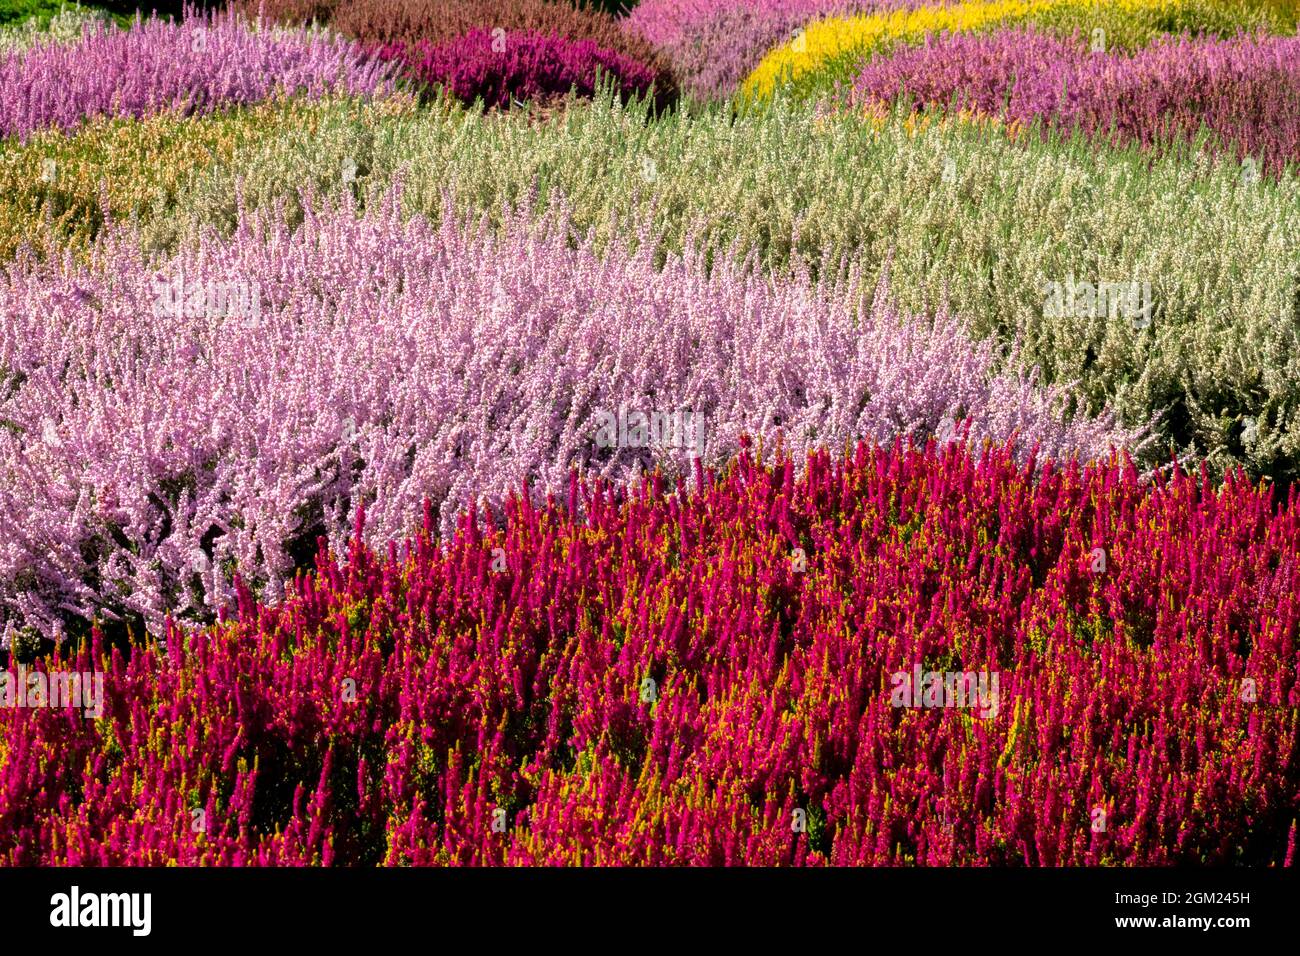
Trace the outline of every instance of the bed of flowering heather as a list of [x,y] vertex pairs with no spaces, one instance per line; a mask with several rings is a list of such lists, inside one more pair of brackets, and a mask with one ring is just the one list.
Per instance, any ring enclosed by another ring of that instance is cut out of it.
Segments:
[[1300,162],[1300,37],[1162,41],[1134,53],[1093,52],[1078,38],[1064,41],[1033,32],[1014,30],[1001,33],[942,36],[913,50],[874,59],[854,81],[860,98],[887,101],[903,95],[917,110],[932,106],[977,110],[1023,126],[1039,122],[1096,136],[1109,136],[1150,146],[1172,136],[1193,137],[1204,132],[1262,168],[1273,169]]
[[597,45],[594,40],[572,40],[556,35],[533,32],[493,33],[480,28],[439,45],[423,39],[413,44],[398,41],[375,48],[380,59],[400,63],[406,75],[429,85],[442,88],[468,105],[480,102],[487,107],[503,108],[522,102],[547,102],[572,94],[592,96],[603,76],[623,92],[648,96],[656,77],[648,66]]
[[[597,65],[640,92],[643,73],[652,77],[660,96],[672,96],[677,83],[665,54],[648,40],[593,6],[560,0],[235,0],[232,6],[250,17],[285,23],[328,23],[331,29],[373,47],[437,49],[443,51],[436,59],[438,79],[460,91],[477,74],[507,73],[520,94],[555,94],[558,81],[567,80],[590,92],[593,66]],[[420,70],[417,58],[415,75],[428,78],[428,66]],[[487,45],[476,38],[482,32],[492,38]],[[495,65],[486,54],[500,55]]]
[[[572,468],[624,480],[650,468],[687,478],[693,458],[719,466],[748,438],[791,450],[968,430],[977,438],[1020,438],[1055,456],[1098,457],[1139,441],[1104,418],[1061,422],[1062,391],[998,370],[990,342],[974,342],[951,316],[900,316],[880,286],[866,311],[857,279],[764,278],[723,263],[706,273],[695,251],[656,267],[650,245],[596,255],[588,242],[571,247],[564,219],[537,230],[521,218],[499,238],[445,218],[440,228],[397,216],[394,201],[359,218],[348,207],[290,230],[281,220],[245,222],[232,240],[198,244],[169,261],[145,262],[136,245],[104,245],[105,261],[88,266],[18,261],[0,293],[5,305],[0,357],[7,374],[1,435],[0,583],[13,596],[0,621],[55,637],[68,628],[84,631],[94,616],[140,618],[157,631],[168,614],[206,617],[230,597],[234,574],[278,594],[322,534],[341,546],[363,502],[370,502],[370,543],[399,539],[432,500],[448,533],[462,508],[477,500],[495,504],[526,483],[540,495],[564,488]],[[673,427],[611,443],[600,441],[601,419],[659,412]]]
[[[892,447],[760,468],[746,455],[687,495],[652,480],[620,489],[577,482],[540,509],[519,498],[496,525],[471,510],[441,547],[430,515],[416,538],[374,553],[356,538],[270,609],[241,589],[227,622],[204,632],[168,627],[157,644],[124,654],[96,636],[49,665],[105,673],[99,714],[0,712],[5,745],[0,806],[0,857],[14,863],[406,864],[1058,864],[1289,863],[1295,858],[1299,686],[1295,634],[1300,621],[1300,512],[1239,480],[1217,487],[1181,473],[1152,488],[1123,463],[1032,470],[1004,449],[975,454],[954,443],[945,450]],[[973,709],[943,707],[941,695],[899,695],[900,678],[918,672],[979,674]]]
[[1293,866],[1300,808],[1300,0],[644,0],[624,10],[567,0],[246,0],[159,11],[0,0],[0,865]]
[[1293,0],[1040,0],[963,0],[905,7],[870,9],[852,14],[817,18],[768,52],[741,85],[747,98],[764,99],[784,89],[804,96],[851,83],[857,66],[872,53],[899,49],[943,33],[995,32],[1016,26],[1036,25],[1068,35],[1076,31],[1086,34],[1092,47],[1104,51],[1115,47],[1140,48],[1169,35],[1200,34],[1229,37],[1244,31],[1294,34],[1300,21],[1300,2]]
[[179,26],[152,18],[125,30],[89,25],[78,43],[40,41],[0,57],[0,136],[19,139],[49,125],[71,130],[88,117],[106,114],[138,117],[162,111],[205,112],[261,100],[277,92],[317,96],[334,90],[360,96],[381,93],[391,85],[383,62],[367,55],[354,45],[326,35],[257,29],[232,16],[190,20]]

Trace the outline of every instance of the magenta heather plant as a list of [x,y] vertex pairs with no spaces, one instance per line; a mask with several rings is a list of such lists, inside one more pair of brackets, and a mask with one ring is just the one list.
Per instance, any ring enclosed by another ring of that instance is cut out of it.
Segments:
[[1061,40],[1023,28],[988,35],[956,34],[928,38],[924,45],[877,57],[865,66],[854,84],[857,98],[889,101],[905,94],[916,108],[955,107],[995,114],[1024,126],[1041,120],[1046,126],[1072,130],[1151,147],[1194,138],[1205,129],[1221,144],[1275,171],[1300,161],[1300,37],[1238,37],[1230,40],[1170,38],[1135,53],[1089,53],[1081,40]]
[[625,20],[626,28],[650,41],[670,59],[684,89],[703,99],[715,99],[730,95],[770,48],[789,39],[799,27],[823,17],[925,5],[926,0],[643,0],[631,10]]
[[400,61],[409,75],[425,83],[441,85],[467,105],[481,99],[486,107],[505,108],[513,102],[550,101],[574,92],[584,97],[594,94],[603,75],[623,94],[646,95],[655,81],[653,69],[613,50],[602,48],[591,40],[576,40],[533,32],[495,33],[482,29],[444,43],[435,44],[423,40],[411,46],[398,42],[377,49],[380,59]]
[[136,117],[164,110],[199,113],[257,101],[281,92],[319,96],[333,91],[356,95],[386,92],[390,86],[389,68],[350,41],[318,33],[282,29],[258,30],[228,15],[193,15],[179,24],[152,18],[123,31],[112,25],[88,27],[80,42],[71,44],[50,42],[0,56],[0,136],[25,138],[31,132],[51,126],[71,130],[87,117],[104,114]]
[[1106,417],[1062,422],[1063,391],[1003,373],[995,345],[973,342],[951,315],[928,320],[896,314],[881,288],[871,302],[854,275],[822,280],[756,277],[747,264],[719,261],[708,271],[693,248],[657,267],[651,242],[596,253],[589,240],[571,241],[565,221],[511,213],[501,234],[454,222],[449,206],[437,228],[420,217],[402,221],[395,195],[357,217],[351,208],[313,213],[296,230],[277,218],[244,220],[230,240],[209,239],[165,262],[149,262],[129,236],[108,238],[94,266],[20,259],[0,284],[0,587],[7,626],[31,625],[46,633],[95,614],[141,620],[156,631],[167,613],[202,619],[230,598],[234,571],[273,598],[313,552],[318,534],[341,547],[360,502],[368,503],[367,540],[378,546],[408,534],[429,498],[447,534],[466,503],[496,503],[525,485],[539,496],[565,488],[571,468],[622,481],[649,467],[687,478],[695,456],[714,466],[734,455],[744,435],[795,454],[854,441],[969,429],[975,438],[1018,436],[1047,455],[1097,457],[1134,439]]
[[920,46],[904,46],[869,60],[853,85],[858,97],[889,101],[901,96],[911,97],[917,109],[951,105],[996,114],[1005,109],[1010,117],[1021,118],[1053,113],[1060,107],[1063,96],[1072,100],[1080,95],[1078,85],[1067,81],[1076,77],[1086,62],[1114,66],[1116,59],[1108,55],[1091,53],[1080,38],[1066,39],[1029,29],[1010,29],[989,34],[930,34]]
[[[1292,865],[1300,784],[1300,498],[1283,503],[1236,477],[1220,488],[1182,474],[1152,486],[1124,464],[1030,470],[1004,447],[930,446],[858,449],[854,456],[759,467],[745,455],[721,476],[702,475],[694,494],[668,494],[659,478],[625,491],[571,483],[564,508],[517,501],[497,528],[470,512],[447,548],[437,546],[431,512],[415,542],[374,554],[356,536],[345,555],[321,553],[318,573],[297,579],[281,606],[260,606],[240,587],[235,620],[203,631],[169,627],[162,642],[109,651],[99,633],[39,667],[105,673],[100,719],[78,710],[0,708],[0,863],[28,865],[504,865]],[[914,672],[985,675],[982,692],[919,701],[898,690]]]

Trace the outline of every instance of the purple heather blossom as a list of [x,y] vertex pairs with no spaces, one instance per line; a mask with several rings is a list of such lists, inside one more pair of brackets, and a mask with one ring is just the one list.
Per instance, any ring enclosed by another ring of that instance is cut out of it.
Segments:
[[769,49],[791,38],[797,29],[820,18],[926,5],[926,0],[643,0],[630,11],[625,21],[627,28],[650,41],[670,59],[685,89],[704,99],[729,96]]
[[31,132],[52,126],[71,130],[88,117],[101,115],[137,117],[168,109],[197,114],[259,101],[279,92],[317,97],[333,91],[356,95],[381,93],[390,87],[389,68],[350,41],[320,33],[281,29],[259,30],[229,15],[195,16],[178,23],[150,18],[124,30],[112,25],[87,27],[79,43],[46,42],[0,57],[0,136],[25,138]]
[[1169,38],[1134,53],[1091,53],[1079,38],[1064,41],[1026,28],[989,34],[950,34],[927,38],[923,45],[875,57],[859,73],[854,86],[858,98],[888,101],[905,94],[916,108],[953,107],[991,113],[1026,126],[1040,120],[1047,126],[1110,137],[1151,147],[1175,137],[1192,138],[1206,128],[1223,143],[1274,170],[1300,160],[1300,37]]

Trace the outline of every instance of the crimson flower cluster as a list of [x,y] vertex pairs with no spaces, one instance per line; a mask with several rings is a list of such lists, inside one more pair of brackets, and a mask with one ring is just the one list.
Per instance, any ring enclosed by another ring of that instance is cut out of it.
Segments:
[[[721,473],[700,473],[694,494],[649,478],[633,486],[579,483],[540,507],[521,494],[499,524],[467,511],[453,540],[438,545],[431,512],[417,538],[375,554],[357,533],[345,555],[319,551],[317,572],[297,578],[282,605],[261,606],[241,587],[234,614],[208,630],[169,629],[160,644],[110,648],[99,633],[44,666],[106,671],[103,718],[89,721],[75,710],[0,711],[0,861],[23,864],[1024,864],[1290,863],[1295,859],[1300,601],[1300,509],[1235,478],[1219,486],[1181,472],[1151,487],[1121,460],[1089,467],[1020,463],[1008,447],[895,446],[760,465],[746,453]],[[998,674],[997,712],[895,706],[894,675],[917,669]]]

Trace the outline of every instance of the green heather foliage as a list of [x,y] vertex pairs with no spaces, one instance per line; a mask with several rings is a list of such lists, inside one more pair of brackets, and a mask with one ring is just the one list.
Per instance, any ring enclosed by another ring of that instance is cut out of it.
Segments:
[[[268,129],[279,129],[298,121],[310,128],[320,110],[278,97],[252,106],[236,116],[211,114],[180,121],[171,113],[135,118],[93,116],[72,138],[54,129],[35,132],[24,148],[0,149],[0,259],[10,259],[24,243],[42,254],[68,246],[83,254],[88,243],[103,229],[105,204],[117,219],[147,218],[155,235],[167,234],[176,198],[199,170],[218,164],[229,164],[235,152],[259,148]],[[396,97],[367,109],[365,115],[371,122],[380,114],[411,112],[412,102]],[[359,101],[332,102],[329,112],[363,109]]]
[[[1077,382],[1091,413],[1109,401],[1130,427],[1160,415],[1150,454],[1164,460],[1173,451],[1206,458],[1217,471],[1240,462],[1254,475],[1289,482],[1300,472],[1300,349],[1297,345],[1300,180],[1260,176],[1194,153],[1156,157],[1099,148],[1082,141],[1012,143],[994,129],[965,124],[867,120],[786,102],[738,117],[718,108],[649,120],[643,108],[603,98],[589,105],[575,104],[541,122],[534,111],[485,118],[440,101],[424,108],[339,102],[275,104],[178,128],[175,148],[214,124],[241,131],[221,138],[237,144],[210,166],[198,165],[164,201],[119,212],[139,214],[145,242],[162,250],[208,227],[232,230],[240,201],[255,207],[283,201],[297,217],[304,187],[332,195],[348,189],[364,199],[401,177],[407,209],[439,218],[445,191],[453,190],[459,210],[480,210],[492,217],[536,193],[539,208],[562,196],[576,225],[608,241],[624,221],[645,217],[674,250],[694,228],[712,249],[757,253],[764,267],[784,268],[792,259],[857,254],[868,281],[889,267],[892,292],[908,311],[933,311],[946,299],[979,336],[993,334],[1018,347],[1019,362],[1040,366],[1051,382]],[[1149,282],[1154,309],[1149,327],[1139,328],[1125,316],[1050,317],[1044,283]],[[168,160],[158,153],[137,171],[141,180],[158,179]],[[72,155],[81,149],[76,138],[64,142]],[[16,149],[2,163],[25,162]]]
[[51,15],[34,16],[22,21],[0,21],[0,56],[13,51],[26,50],[38,43],[70,43],[80,40],[86,27],[109,20],[110,16],[106,11],[93,7],[65,4],[60,8],[56,7]]
[[[68,9],[77,9],[78,4],[70,4],[60,0],[0,0],[0,26],[10,27],[32,21],[36,27],[47,27],[51,20]],[[86,6],[85,11],[90,12],[93,8]]]

